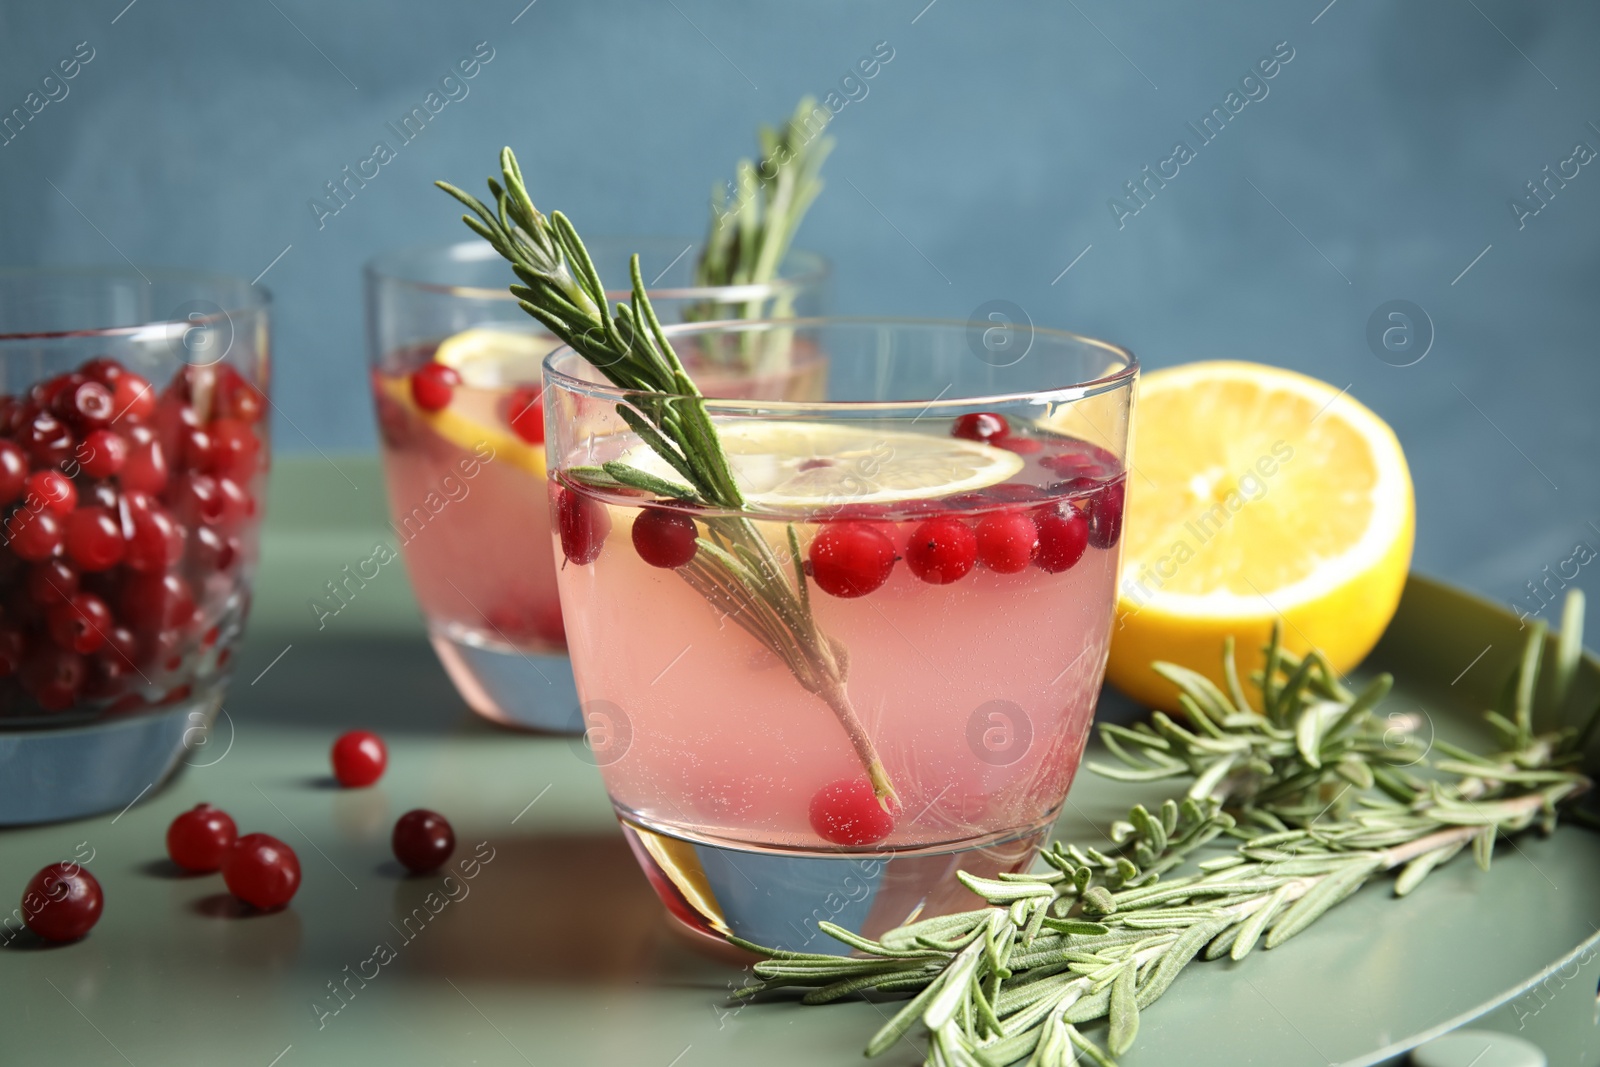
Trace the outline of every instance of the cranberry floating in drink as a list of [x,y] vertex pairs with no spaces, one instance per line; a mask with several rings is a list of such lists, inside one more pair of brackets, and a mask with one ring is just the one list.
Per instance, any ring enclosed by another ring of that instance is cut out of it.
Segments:
[[0,486],[0,824],[65,818],[123,807],[177,766],[182,750],[206,744],[248,608],[267,467],[266,381],[268,332],[265,292],[242,281],[159,272],[34,270],[0,275]]

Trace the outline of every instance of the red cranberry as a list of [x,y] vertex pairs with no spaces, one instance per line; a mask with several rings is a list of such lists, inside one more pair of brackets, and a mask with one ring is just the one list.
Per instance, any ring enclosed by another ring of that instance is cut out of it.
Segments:
[[188,469],[196,471],[212,471],[216,458],[215,445],[208,430],[197,425],[188,428],[182,436],[180,447],[181,465]]
[[27,457],[21,448],[9,441],[0,441],[0,505],[11,503],[23,495],[25,484],[29,471]]
[[1108,549],[1115,545],[1120,537],[1125,499],[1125,482],[1119,481],[1107,485],[1091,496],[1088,502],[1088,519],[1089,525],[1088,542],[1096,548]]
[[887,581],[897,557],[893,543],[881,529],[867,522],[847,521],[824,524],[808,549],[809,572],[819,588],[830,595],[843,598],[854,598],[872,593]]
[[1034,521],[1039,535],[1039,545],[1033,562],[1048,573],[1060,573],[1073,567],[1083,555],[1089,536],[1089,524],[1083,513],[1072,503],[1064,503],[1054,510],[1047,509],[1036,515]]
[[424,873],[435,870],[444,864],[454,850],[455,838],[452,827],[443,816],[425,809],[415,809],[404,814],[396,822],[392,836],[392,847],[395,855],[401,864],[414,873]]
[[992,443],[1020,455],[1030,455],[1038,453],[1042,450],[1043,446],[1039,440],[1030,437],[1012,436]]
[[124,580],[117,605],[117,616],[138,634],[149,637],[186,626],[194,617],[195,603],[189,585],[181,576],[169,573],[132,573]]
[[301,871],[297,856],[291,847],[272,836],[262,833],[252,833],[238,838],[230,847],[223,860],[222,871],[225,884],[235,897],[262,910],[272,910],[286,905],[296,893],[301,881]]
[[951,433],[953,437],[992,444],[996,444],[1010,435],[1010,428],[1006,418],[996,413],[981,412],[964,414],[954,420]]
[[155,439],[162,444],[162,452],[166,457],[166,464],[176,471],[187,465],[186,449],[189,444],[189,435],[200,429],[200,415],[186,402],[168,393],[155,407],[155,418],[150,427],[155,433]]
[[201,803],[194,808],[177,816],[169,826],[166,836],[166,844],[169,857],[179,867],[195,872],[212,872],[220,870],[226,856],[238,837],[235,822],[227,813],[206,803]]
[[93,478],[108,478],[119,474],[126,463],[129,451],[126,440],[114,431],[97,429],[90,432],[78,446],[77,458],[84,473]]
[[224,531],[236,530],[249,518],[255,514],[255,501],[237,480],[226,476],[217,478],[217,495],[220,506],[220,513],[216,525]]
[[241,549],[238,538],[221,534],[214,527],[200,526],[193,531],[190,541],[190,550],[194,564],[202,574],[228,571],[237,560]]
[[85,362],[78,371],[88,379],[106,385],[111,385],[126,372],[120,363],[109,357],[97,357]]
[[204,474],[190,473],[182,476],[175,494],[175,506],[181,519],[192,528],[203,524],[216,526],[225,532],[235,530],[255,512],[255,502],[237,481],[226,477],[219,478]]
[[111,700],[123,694],[134,674],[134,667],[103,647],[99,652],[90,657],[86,664],[86,674],[81,693],[84,700],[97,702]]
[[387,762],[386,746],[376,734],[366,731],[350,731],[340,736],[335,742],[331,751],[331,760],[335,777],[346,788],[370,786],[383,775]]
[[24,560],[35,562],[55,556],[61,551],[63,540],[62,523],[51,510],[31,511],[24,506],[13,513],[7,524],[11,547],[17,556]]
[[697,550],[697,530],[693,519],[682,513],[659,507],[645,507],[637,514],[632,529],[632,541],[640,557],[651,566],[672,569],[684,566],[695,557]]
[[37,467],[58,468],[72,458],[75,442],[72,432],[60,419],[48,412],[40,411],[32,416],[21,428],[16,437]]
[[165,452],[159,440],[144,427],[135,427],[144,433],[130,435],[132,442],[121,476],[121,484],[125,490],[138,490],[151,493],[159,493],[164,490],[168,482],[168,468]]
[[1023,512],[1010,511],[991,514],[981,519],[976,532],[978,560],[991,571],[1006,574],[1019,573],[1028,566],[1040,544],[1040,535],[1032,518]]
[[65,602],[56,604],[48,610],[46,618],[50,636],[58,646],[81,655],[93,653],[105,644],[112,621],[110,610],[99,597],[89,593],[78,593]]
[[44,940],[55,942],[75,941],[86,935],[98,921],[103,909],[103,893],[96,879],[81,865],[69,861],[52,864],[37,872],[26,886],[21,903],[21,914],[29,929]]
[[67,557],[82,570],[93,572],[107,570],[123,560],[127,547],[119,521],[111,510],[100,506],[80,508],[66,519],[64,544]]
[[535,386],[523,386],[514,390],[511,395],[508,408],[509,422],[515,433],[523,440],[531,444],[544,444],[545,432],[542,403],[542,388]]
[[121,625],[113,625],[107,633],[107,640],[99,655],[104,658],[116,660],[128,667],[132,668],[138,653],[138,642],[136,636],[128,627]]
[[191,435],[200,430],[199,416],[191,405],[168,395],[158,405],[154,422],[154,428],[169,464],[175,469],[193,466],[191,451],[197,451],[203,455],[209,448],[209,437],[196,445],[191,443]]
[[460,382],[460,375],[455,369],[439,363],[429,363],[412,374],[410,378],[411,395],[418,407],[427,412],[436,412],[445,408],[451,401],[454,389]]
[[73,386],[70,390],[58,395],[55,407],[67,420],[85,430],[91,430],[107,425],[115,414],[114,397],[110,388],[97,381],[87,380]]
[[878,800],[869,781],[864,778],[836,780],[818,790],[810,800],[809,813],[811,826],[820,837],[836,844],[851,846],[872,844],[887,837],[894,830],[895,818]]
[[29,599],[35,604],[45,607],[68,601],[80,589],[80,575],[74,567],[59,559],[53,559],[30,565],[23,582],[23,587]]
[[581,567],[597,560],[611,527],[611,519],[605,505],[583,493],[564,487],[559,492],[557,499],[557,523],[564,556],[569,561]]
[[57,470],[39,470],[28,476],[25,483],[25,498],[31,508],[46,507],[57,514],[68,515],[77,505],[77,491],[72,482]]
[[29,652],[19,671],[19,676],[25,690],[31,693],[40,706],[48,711],[65,710],[76,703],[86,675],[85,661],[82,656],[71,651],[49,645],[42,645]]
[[125,550],[125,564],[134,571],[160,573],[175,565],[182,556],[184,545],[183,531],[166,510],[156,505],[142,508],[130,508],[132,523],[132,534],[127,539]]
[[113,384],[114,419],[119,422],[139,423],[148,420],[155,412],[158,401],[157,393],[147,380],[135,373],[123,371]]
[[29,394],[44,408],[48,409],[59,418],[67,418],[71,410],[71,399],[73,391],[80,385],[89,381],[86,376],[78,372],[68,372],[34,385]]
[[119,503],[121,498],[114,483],[107,481],[95,481],[79,487],[79,508],[95,506],[102,507],[114,512],[118,510]]
[[223,417],[235,419],[247,424],[252,424],[260,420],[264,406],[263,394],[231,366],[224,365],[227,369],[216,411]]
[[255,473],[260,443],[249,424],[237,419],[221,418],[213,421],[208,429],[211,447],[210,461],[207,470],[220,476],[246,481]]
[[215,377],[212,366],[197,366],[186,363],[174,375],[160,392],[158,399],[158,408],[163,405],[181,404],[186,405],[192,404],[202,383],[208,394]]
[[957,581],[971,571],[977,560],[978,548],[977,538],[971,529],[957,519],[945,516],[927,520],[917,526],[908,541],[905,555],[907,566],[917,577],[930,584],[943,585]]

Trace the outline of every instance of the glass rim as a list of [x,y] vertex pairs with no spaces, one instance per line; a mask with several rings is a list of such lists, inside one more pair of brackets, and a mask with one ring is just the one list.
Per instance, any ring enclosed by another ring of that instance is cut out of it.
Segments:
[[[626,388],[576,377],[556,367],[557,360],[574,357],[588,362],[569,344],[561,344],[542,360],[542,369],[548,384],[595,399],[621,403],[631,397],[646,396],[668,399],[703,399],[712,410],[758,409],[770,412],[800,412],[825,408],[862,412],[883,411],[922,405],[922,412],[1026,402],[1045,396],[1073,402],[1108,393],[1132,384],[1141,366],[1133,351],[1123,346],[1060,329],[1030,327],[1035,341],[1041,336],[1099,350],[1124,363],[1122,367],[1100,377],[1053,386],[977,396],[926,399],[809,401],[724,398]],[[852,326],[890,328],[934,328],[951,332],[992,325],[980,321],[905,317],[855,316],[826,316],[784,319],[731,319],[677,324],[663,328],[668,338],[707,333],[730,333],[809,327]]]
[[230,288],[251,295],[248,302],[232,307],[218,305],[218,312],[200,317],[171,318],[155,317],[135,325],[91,327],[63,330],[0,332],[0,343],[93,337],[130,337],[158,329],[165,335],[175,328],[188,329],[232,320],[232,316],[265,313],[272,304],[271,290],[232,274],[184,269],[104,265],[72,266],[41,265],[37,266],[0,266],[0,291],[9,287],[9,283],[18,279],[58,278],[63,279],[114,279],[151,284],[156,281],[200,283],[215,286],[218,291]]
[[[507,286],[490,287],[430,282],[401,271],[397,265],[411,257],[444,255],[465,262],[502,258],[485,239],[473,239],[412,245],[373,256],[364,264],[363,273],[369,279],[396,283],[414,291],[485,300],[516,301]],[[731,303],[769,299],[819,284],[831,275],[831,264],[824,256],[808,250],[791,248],[782,263],[800,265],[798,273],[786,274],[771,282],[721,286],[684,286],[660,288],[646,285],[651,300],[709,301]],[[665,236],[616,236],[602,235],[585,242],[590,248],[609,244],[680,243],[686,245],[679,258],[698,248],[703,243],[697,238]],[[631,288],[607,289],[607,299],[625,301],[631,296]]]

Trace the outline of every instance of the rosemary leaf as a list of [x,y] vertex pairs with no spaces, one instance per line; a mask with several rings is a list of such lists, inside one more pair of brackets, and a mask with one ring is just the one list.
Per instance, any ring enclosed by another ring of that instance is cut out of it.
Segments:
[[608,461],[602,465],[603,470],[613,478],[618,484],[652,493],[656,495],[684,500],[694,500],[696,493],[692,488],[668,481],[618,461]]
[[1112,1057],[1121,1056],[1132,1047],[1139,1026],[1139,1007],[1136,1001],[1136,985],[1137,969],[1131,959],[1122,969],[1112,984],[1108,1008],[1109,1020],[1108,1049]]

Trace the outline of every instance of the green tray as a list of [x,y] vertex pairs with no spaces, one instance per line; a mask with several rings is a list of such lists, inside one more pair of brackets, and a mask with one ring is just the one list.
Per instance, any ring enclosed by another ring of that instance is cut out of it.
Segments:
[[[223,718],[180,776],[120,814],[0,833],[0,893],[17,895],[32,872],[50,862],[84,855],[107,893],[104,919],[83,943],[49,948],[18,936],[0,951],[0,1064],[48,1062],[151,1065],[578,1064],[690,1067],[851,1064],[890,1008],[861,1001],[814,1009],[772,1002],[731,1008],[725,996],[744,979],[738,967],[703,957],[675,936],[620,835],[595,771],[567,741],[508,733],[477,721],[459,702],[428,646],[400,564],[391,564],[320,630],[306,601],[386,537],[376,462],[339,457],[337,472],[321,460],[279,462],[253,624]],[[1371,885],[1286,947],[1233,963],[1196,963],[1148,1014],[1125,1065],[1397,1063],[1419,1041],[1467,1023],[1532,1039],[1558,1064],[1595,1064],[1600,836],[1566,828],[1499,848],[1490,874],[1459,858],[1402,902]],[[1438,735],[1477,740],[1476,713],[1511,666],[1521,640],[1513,615],[1432,580],[1412,578],[1395,622],[1367,669],[1394,669],[1401,683],[1386,707],[1423,712]],[[279,835],[299,850],[305,882],[289,909],[272,915],[239,915],[217,876],[181,877],[164,861],[164,830],[173,815],[203,799],[227,807],[242,828]],[[442,877],[402,878],[387,849],[393,819],[416,805],[444,811],[458,830],[458,859],[493,855],[446,898]],[[378,787],[353,792],[329,788],[327,750],[338,731],[373,726],[390,742],[390,769]],[[1085,841],[1149,792],[1082,773],[1058,832]],[[1585,658],[1570,706],[1591,706],[1600,694],[1600,663]],[[917,1063],[917,1048],[905,1043],[881,1062]],[[330,983],[355,991],[336,1014]],[[1101,713],[1126,717],[1130,709],[1108,696]],[[368,963],[380,942],[394,949],[388,963]]]

